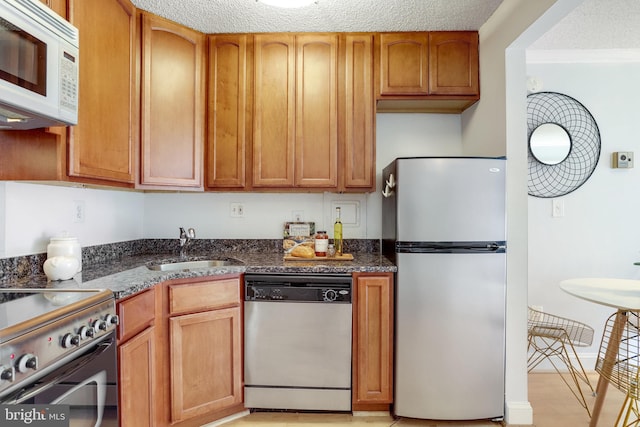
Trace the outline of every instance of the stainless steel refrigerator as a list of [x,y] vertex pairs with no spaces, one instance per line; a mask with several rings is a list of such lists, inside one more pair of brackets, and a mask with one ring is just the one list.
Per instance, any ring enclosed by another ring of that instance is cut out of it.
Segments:
[[383,251],[395,261],[398,269],[396,280],[395,377],[394,411],[397,416],[439,420],[461,420],[502,418],[504,414],[505,304],[506,280],[505,183],[506,160],[502,158],[423,157],[419,158],[398,158],[383,170]]

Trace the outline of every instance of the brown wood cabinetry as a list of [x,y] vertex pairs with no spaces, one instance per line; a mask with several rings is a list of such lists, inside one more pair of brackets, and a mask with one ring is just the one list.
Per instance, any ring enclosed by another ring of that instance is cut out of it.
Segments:
[[241,281],[237,275],[217,278],[184,279],[166,282],[162,285],[163,299],[163,334],[166,345],[160,358],[162,377],[165,385],[164,402],[159,425],[186,426],[199,426],[228,415],[242,410],[242,342],[240,297]]
[[156,310],[155,289],[148,289],[126,299],[119,301],[117,305],[117,310],[120,321],[118,331],[119,398],[120,402],[119,406],[120,426],[155,426],[155,400],[158,395],[156,391],[156,347],[155,328]]
[[253,187],[292,187],[294,183],[295,116],[295,56],[294,35],[256,35],[254,39],[255,58],[254,87],[255,93],[253,111]]
[[429,95],[428,80],[428,54],[429,50],[428,33],[384,33],[380,36],[380,65],[379,69],[380,77],[379,95]]
[[80,76],[78,125],[70,128],[68,176],[120,182],[133,185],[135,178],[135,162],[138,139],[138,96],[139,88],[136,67],[136,8],[127,0],[68,0],[71,23],[79,29],[81,35],[79,72]]
[[293,187],[316,188],[335,188],[337,184],[337,158],[338,144],[337,121],[337,77],[338,37],[334,34],[309,34],[305,35],[271,34],[267,35],[256,35],[254,39],[254,77],[255,93],[253,109],[253,135],[252,186],[258,188],[264,187],[289,188]]
[[246,156],[249,144],[250,129],[251,124],[249,120],[250,96],[249,92],[251,85],[248,84],[251,55],[250,49],[252,38],[247,35],[216,35],[209,38],[208,105],[208,129],[206,161],[206,187],[213,189],[243,189],[246,184]]
[[377,79],[376,91],[378,111],[461,112],[479,99],[479,68],[478,33],[470,31],[383,33],[377,36]]
[[155,187],[159,188],[174,187],[202,189],[203,185],[202,175],[204,126],[204,35],[198,32],[156,16],[142,13],[142,57],[141,162],[140,185],[144,187]]
[[393,273],[354,273],[354,288],[355,292],[354,309],[353,354],[354,361],[353,378],[353,397],[352,402],[353,410],[388,410],[393,398],[393,287]]
[[138,143],[137,132],[137,109],[136,102],[138,89],[135,68],[135,30],[136,26],[135,11],[129,0],[42,0],[45,4],[79,28],[81,36],[80,49],[80,80],[78,126],[56,127],[23,131],[0,131],[0,148],[3,154],[0,164],[0,180],[37,180],[70,181],[132,187],[134,182],[135,152]]
[[341,177],[340,190],[349,191],[375,191],[375,107],[373,81],[373,34],[346,34],[344,41],[344,51],[340,55],[343,62],[341,69],[344,75],[340,93],[341,146],[343,150],[341,165],[338,172]]
[[479,96],[479,65],[478,32],[453,32],[429,32],[429,94],[434,95],[460,95]]
[[337,159],[338,141],[337,108],[338,82],[337,78],[338,40],[337,35],[328,34],[324,35],[296,35],[296,105],[295,121],[296,137],[295,160],[295,185],[303,187],[337,187]]

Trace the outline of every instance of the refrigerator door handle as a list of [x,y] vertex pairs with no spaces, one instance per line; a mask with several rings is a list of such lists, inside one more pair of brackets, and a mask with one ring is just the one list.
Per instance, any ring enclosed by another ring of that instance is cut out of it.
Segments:
[[385,188],[382,192],[382,195],[386,198],[390,197],[394,194],[393,188],[395,188],[396,182],[395,184],[395,179],[393,174],[390,174],[388,179],[385,182]]
[[399,253],[506,253],[506,242],[502,241],[494,242],[396,242],[396,252]]

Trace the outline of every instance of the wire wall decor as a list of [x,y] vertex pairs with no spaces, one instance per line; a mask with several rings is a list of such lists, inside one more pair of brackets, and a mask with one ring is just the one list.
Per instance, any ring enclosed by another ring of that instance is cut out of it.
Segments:
[[[532,196],[544,198],[551,198],[565,195],[577,189],[589,179],[596,167],[600,156],[601,148],[601,141],[598,127],[592,115],[582,104],[572,97],[557,92],[539,92],[528,95],[527,100],[527,114],[529,147],[528,152],[528,193]],[[569,152],[563,160],[556,164],[546,164],[537,159],[532,152],[531,143],[531,135],[539,126],[549,123],[556,124],[564,129],[568,133],[570,140]]]

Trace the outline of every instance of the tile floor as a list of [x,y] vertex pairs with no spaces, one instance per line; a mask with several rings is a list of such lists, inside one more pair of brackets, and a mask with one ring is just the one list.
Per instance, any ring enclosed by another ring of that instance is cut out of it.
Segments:
[[[225,423],[223,427],[300,427],[323,426],[392,427],[499,427],[503,424],[498,422],[480,421],[451,422],[405,419],[395,419],[390,416],[354,416],[347,414],[321,414],[266,412],[254,412],[247,416]],[[535,373],[529,375],[529,399],[534,411],[534,427],[587,427],[590,419],[585,409],[580,406],[571,393],[555,373]],[[609,387],[598,425],[604,427],[612,427],[625,396],[613,387]],[[594,387],[597,383],[597,373],[591,373],[590,379]],[[595,397],[588,394],[587,399],[589,406],[593,406]],[[205,427],[212,427],[219,424],[211,424]]]

